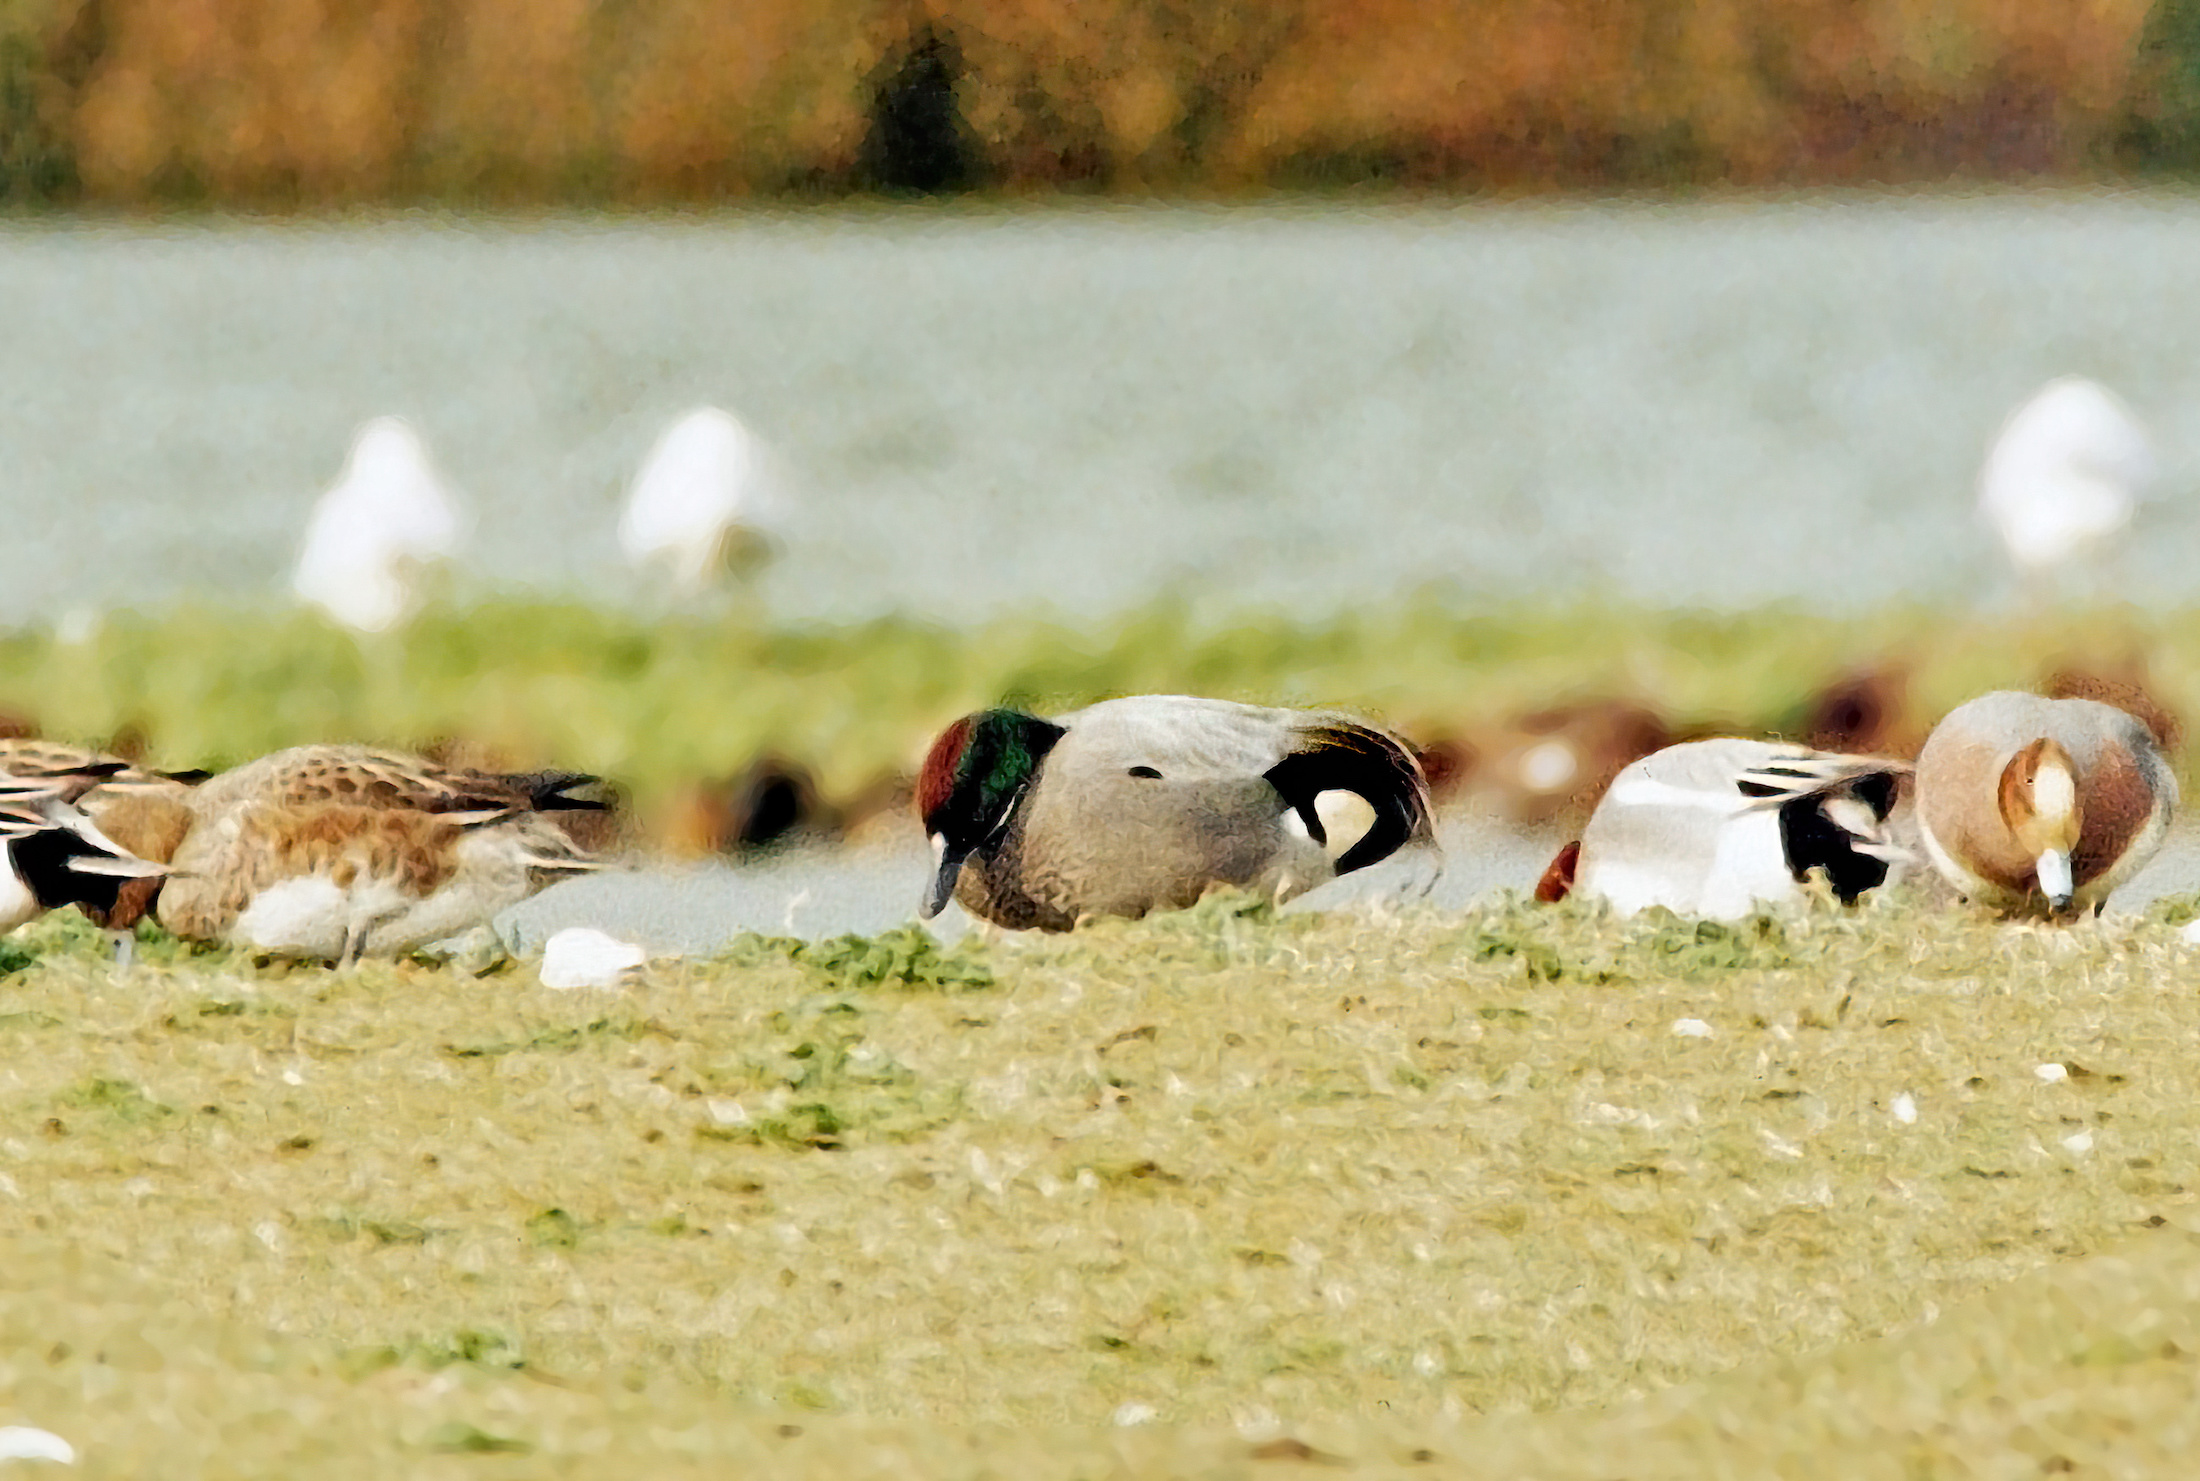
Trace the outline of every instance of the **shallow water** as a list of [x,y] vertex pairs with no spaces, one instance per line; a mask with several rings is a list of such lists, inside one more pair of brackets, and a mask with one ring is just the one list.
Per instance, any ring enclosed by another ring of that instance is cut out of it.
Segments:
[[[931,852],[913,819],[887,837],[857,848],[794,848],[737,862],[713,860],[675,868],[648,865],[583,877],[557,885],[500,918],[497,929],[523,954],[538,951],[549,935],[568,926],[592,926],[664,953],[707,956],[744,932],[820,939],[846,933],[873,934],[912,922],[931,867]],[[1556,840],[1503,827],[1475,815],[1455,815],[1441,821],[1441,864],[1415,849],[1315,889],[1287,904],[1286,910],[1332,910],[1384,905],[1458,910],[1507,888],[1531,889],[1556,847]],[[956,939],[972,926],[960,906],[951,904],[931,926],[943,939]]]
[[[385,411],[414,418],[480,518],[466,581],[635,598],[608,539],[623,483],[664,421],[698,401],[730,406],[780,449],[784,554],[764,586],[774,612],[831,619],[894,609],[955,621],[1043,601],[1090,615],[1172,589],[1214,609],[1264,602],[1319,613],[1441,580],[1481,594],[1613,592],[1657,602],[1745,603],[1794,596],[1845,605],[1990,592],[1999,566],[1969,507],[1978,457],[2009,407],[2052,375],[2090,373],[2121,389],[2160,434],[2171,492],[2200,475],[2200,297],[2189,290],[2200,197],[2074,194],[1652,205],[836,212],[714,218],[181,226],[15,224],[1,229],[0,512],[30,552],[0,591],[0,622],[43,621],[84,606],[276,593],[311,497],[334,478],[353,426]],[[2125,589],[2157,601],[2195,598],[2200,508],[2174,495],[2147,513]]]
[[[549,935],[568,926],[593,926],[662,954],[710,955],[744,932],[821,939],[845,933],[874,934],[913,921],[930,865],[930,852],[913,822],[899,834],[864,848],[795,850],[740,862],[711,861],[680,868],[645,866],[576,879],[549,889],[499,919],[496,929],[522,954],[537,953]],[[1422,859],[1403,855],[1332,882],[1289,903],[1286,910],[1425,909],[1458,914],[1506,892],[1530,893],[1563,839],[1557,832],[1519,829],[1473,812],[1453,812],[1439,819],[1442,868],[1431,877]],[[2110,913],[2137,913],[2162,896],[2200,892],[2200,825],[2176,828],[2152,863],[2110,897]],[[955,904],[932,923],[935,934],[951,941],[970,929],[971,921]]]

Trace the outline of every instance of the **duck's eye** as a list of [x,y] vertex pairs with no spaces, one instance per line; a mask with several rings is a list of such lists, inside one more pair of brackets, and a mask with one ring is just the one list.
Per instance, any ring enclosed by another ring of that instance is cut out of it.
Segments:
[[1131,777],[1145,779],[1161,779],[1162,774],[1157,770],[1149,766],[1139,765],[1130,768],[1128,773]]

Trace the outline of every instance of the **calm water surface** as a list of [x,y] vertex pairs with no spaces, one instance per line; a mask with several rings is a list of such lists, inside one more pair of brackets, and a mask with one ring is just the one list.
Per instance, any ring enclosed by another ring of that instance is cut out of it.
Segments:
[[2119,388],[2159,433],[2168,475],[2127,566],[2134,593],[2164,602],[2199,597],[2200,198],[2073,195],[1649,206],[828,213],[669,221],[384,221],[299,227],[40,225],[0,228],[0,503],[20,556],[0,594],[4,623],[193,592],[273,598],[312,497],[335,477],[353,426],[384,411],[412,417],[479,518],[468,583],[634,598],[609,538],[624,482],[665,419],[699,401],[726,404],[777,446],[786,472],[785,550],[765,593],[786,616],[839,618],[897,608],[954,622],[1035,604],[1099,615],[1166,589],[1218,609],[1265,602],[1319,614],[1434,580],[1489,594],[1617,592],[1653,601],[1737,604],[1797,595],[1837,606],[1990,592],[1998,561],[1970,510],[1981,451],[2011,405],[2054,374],[2089,373]]

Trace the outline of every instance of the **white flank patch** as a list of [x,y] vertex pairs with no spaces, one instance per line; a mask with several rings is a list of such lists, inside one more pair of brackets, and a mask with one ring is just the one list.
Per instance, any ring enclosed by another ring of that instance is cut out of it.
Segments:
[[1682,1018],[1672,1023],[1671,1032],[1677,1036],[1704,1039],[1712,1038],[1714,1031],[1708,1023],[1702,1020],[1693,1018]]
[[1916,1123],[1918,1113],[1914,1099],[1907,1091],[1896,1095],[1890,1105],[1891,1113],[1899,1123],[1909,1125]]
[[1779,903],[1794,899],[1798,891],[1788,865],[1777,810],[1764,809],[1740,817],[1719,830],[1714,858],[1694,913],[1727,920],[1739,919],[1753,913],[1761,903]]
[[1330,789],[1317,794],[1313,800],[1313,810],[1321,822],[1327,840],[1325,851],[1331,859],[1340,857],[1360,841],[1372,828],[1376,820],[1376,810],[1364,797],[1347,789]]
[[1620,918],[1630,917],[1651,906],[1663,905],[1681,910],[1692,900],[1687,881],[1675,881],[1666,870],[1629,863],[1594,860],[1579,873],[1577,893],[1606,900]]
[[286,880],[261,891],[241,915],[231,933],[233,938],[246,946],[272,952],[289,952],[333,958],[342,951],[349,913],[348,893],[326,877],[315,875]]
[[604,989],[619,987],[626,973],[644,965],[648,954],[641,946],[619,940],[598,929],[572,926],[553,934],[546,944],[540,975],[543,986],[558,990],[589,988]]
[[71,1465],[76,1462],[76,1452],[69,1442],[49,1431],[35,1427],[10,1425],[0,1427],[0,1461],[15,1460],[41,1460]]
[[2047,1062],[2036,1066],[2034,1072],[2037,1078],[2045,1082],[2051,1083],[2063,1081],[2068,1078],[2068,1068],[2060,1062]]

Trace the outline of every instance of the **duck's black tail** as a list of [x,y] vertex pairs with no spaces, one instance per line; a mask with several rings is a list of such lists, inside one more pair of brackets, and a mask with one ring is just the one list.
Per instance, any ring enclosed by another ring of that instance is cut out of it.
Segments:
[[1804,882],[1813,869],[1823,869],[1836,896],[1846,904],[1885,882],[1893,862],[1908,858],[1908,852],[1888,839],[1885,825],[1896,804],[1901,780],[1912,769],[1907,762],[1816,751],[1777,758],[1736,778],[1738,791],[1754,800],[1751,806],[1777,809],[1785,852],[1794,879]]
[[601,786],[603,778],[592,774],[563,771],[543,771],[503,776],[499,779],[528,798],[532,809],[539,812],[578,810],[607,811],[613,804],[600,796],[571,796],[575,789]]
[[1268,770],[1264,776],[1298,815],[1315,841],[1327,847],[1326,831],[1314,804],[1321,793],[1341,789],[1362,798],[1376,814],[1368,830],[1335,861],[1339,875],[1379,862],[1410,842],[1432,842],[1434,835],[1426,780],[1411,751],[1395,739],[1371,727],[1340,719],[1313,724],[1300,732],[1300,747]]

